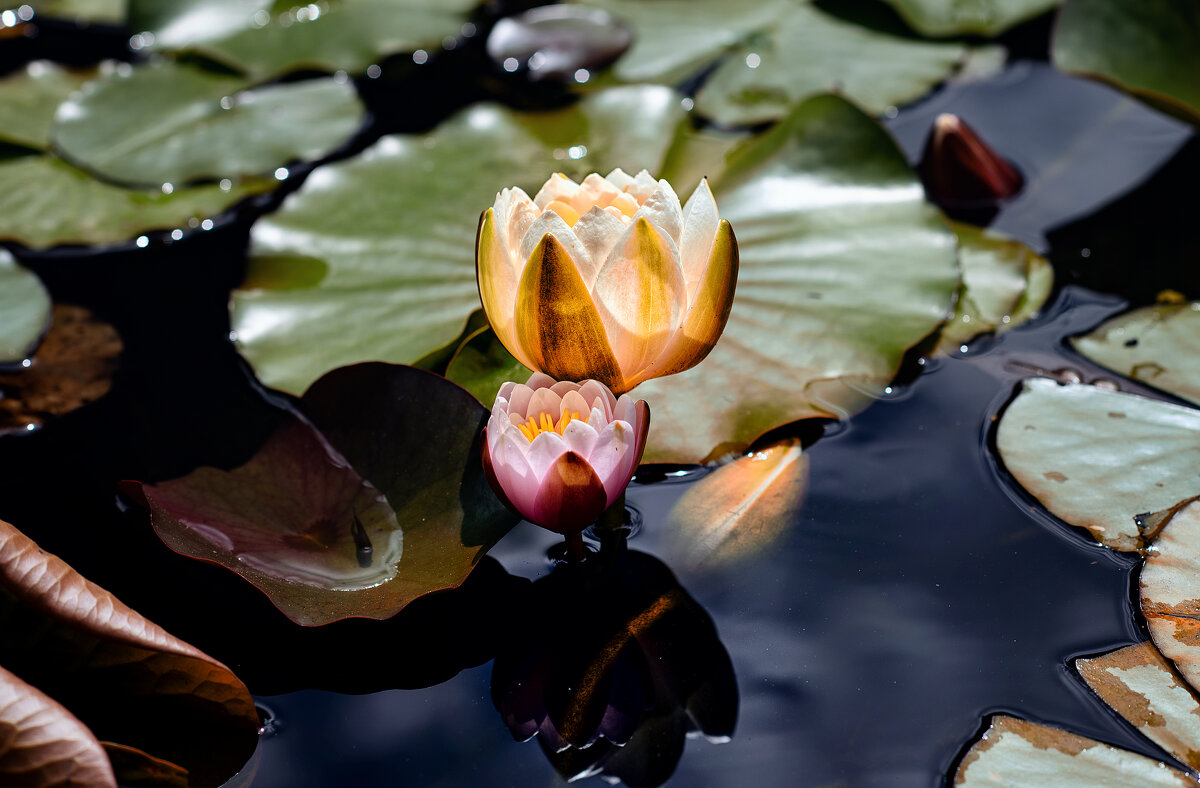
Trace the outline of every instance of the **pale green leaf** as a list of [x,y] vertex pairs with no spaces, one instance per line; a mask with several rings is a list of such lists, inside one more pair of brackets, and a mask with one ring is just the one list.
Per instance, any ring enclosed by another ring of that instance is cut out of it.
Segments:
[[51,301],[49,295],[35,274],[18,265],[7,250],[0,249],[0,365],[25,359],[32,350],[49,324]]
[[1184,304],[1158,305],[1135,310],[1110,320],[1087,335],[1073,339],[1073,345],[1081,354],[1123,375],[1200,404],[1200,301]]

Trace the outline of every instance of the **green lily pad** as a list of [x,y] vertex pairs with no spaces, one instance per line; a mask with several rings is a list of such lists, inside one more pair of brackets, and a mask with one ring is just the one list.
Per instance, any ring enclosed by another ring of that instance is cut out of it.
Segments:
[[1193,501],[1180,507],[1178,511],[1166,524],[1155,543],[1155,550],[1149,554],[1139,578],[1141,607],[1152,639],[1162,654],[1173,662],[1182,675],[1193,688],[1200,687],[1200,503]]
[[446,368],[445,374],[450,380],[460,381],[469,392],[486,405],[493,401],[501,385],[507,381],[526,381],[532,373],[512,356],[489,327],[485,325],[472,333],[458,347]]
[[[480,306],[475,274],[474,241],[480,213],[491,205],[499,188],[516,184],[533,194],[555,169],[578,178],[591,171],[658,169],[683,112],[676,92],[657,86],[620,88],[591,95],[570,109],[547,113],[519,113],[493,105],[479,105],[460,113],[429,134],[388,136],[358,157],[317,169],[277,213],[262,218],[252,227],[249,277],[263,286],[242,288],[233,293],[232,323],[240,348],[264,384],[296,394],[329,369],[365,360],[413,363],[459,339],[470,314]],[[290,281],[285,288],[266,284],[255,274],[264,262],[274,266],[280,258],[315,258],[327,265],[327,274],[314,284]]]
[[645,462],[699,462],[743,449],[766,430],[806,416],[844,417],[864,407],[893,377],[905,352],[948,318],[959,279],[953,236],[923,196],[923,189],[890,138],[873,120],[842,98],[824,95],[804,102],[773,130],[733,151],[726,170],[714,178],[713,189],[721,216],[731,222],[740,247],[740,266],[735,300],[725,332],[708,358],[693,370],[640,384],[635,393],[650,404],[653,415]]
[[142,232],[198,225],[203,219],[220,214],[242,198],[269,190],[276,181],[265,179],[244,179],[226,189],[216,184],[177,189],[168,195],[160,190],[127,189],[100,182],[81,170],[52,155],[40,155],[0,160],[0,239],[16,241],[33,248],[43,248],[61,244],[109,244],[125,241]]
[[956,353],[960,346],[980,334],[1007,330],[1033,317],[1044,304],[1053,287],[1054,271],[1047,260],[1022,243],[992,231],[957,222],[949,222],[959,239],[959,254],[963,283],[954,314],[943,329],[937,348],[940,353]]
[[698,112],[723,124],[755,124],[784,117],[797,100],[833,89],[874,112],[921,96],[964,64],[971,49],[959,43],[927,42],[895,35],[832,16],[811,3],[780,0],[730,3],[719,0],[587,0],[586,5],[603,8],[629,24],[635,32],[634,46],[614,64],[612,74],[618,81],[678,83],[693,76],[709,64],[722,60],[714,73],[705,80],[695,99]]
[[954,786],[962,788],[1025,788],[1029,786],[1054,786],[1058,788],[1114,788],[1166,786],[1179,788],[1195,785],[1190,776],[1150,758],[1047,725],[1030,722],[1006,715],[995,715],[987,729],[965,755],[953,780]]
[[36,15],[42,15],[55,18],[68,19],[80,24],[106,24],[117,25],[125,22],[128,0],[30,0],[28,4],[34,9]]
[[1075,349],[1085,356],[1123,375],[1171,393],[1200,405],[1200,301],[1182,304],[1159,305],[1137,309],[1108,321],[1089,334],[1072,340]]
[[1063,0],[952,0],[883,0],[893,7],[913,29],[925,36],[938,37],[967,34],[987,36],[995,36],[1022,22],[1029,20],[1058,6]]
[[167,61],[132,67],[120,66],[87,84],[77,96],[63,103],[57,111],[53,133],[54,146],[63,157],[105,179],[128,185],[159,185],[267,174],[290,161],[321,158],[341,145],[359,129],[365,112],[352,83],[345,79],[322,78],[246,89],[243,79]]
[[494,497],[483,475],[479,442],[488,413],[467,392],[431,373],[408,367],[368,364],[336,370],[315,383],[304,396],[301,405],[317,426],[290,414],[249,463],[231,471],[203,468],[179,479],[141,486],[157,533],[174,550],[234,570],[265,593],[290,619],[312,627],[348,617],[387,619],[424,593],[460,585],[486,552],[516,520]]
[[997,446],[1005,465],[1019,483],[1054,514],[1068,523],[1088,529],[1099,542],[1118,550],[1137,550],[1145,545],[1178,504],[1200,494],[1200,481],[1195,472],[1200,463],[1200,411],[1148,398],[1084,385],[1061,386],[1048,378],[1027,379],[1022,391],[1003,413],[997,433]]
[[51,301],[48,293],[35,274],[18,265],[7,250],[0,250],[0,365],[24,360],[34,348],[49,324]]
[[1054,62],[1062,70],[1093,77],[1113,84],[1132,93],[1155,107],[1194,124],[1200,124],[1200,55],[1200,10],[1192,3],[1175,0],[1067,0],[1059,14],[1051,47]]
[[441,49],[444,38],[458,36],[479,0],[340,0],[314,5],[282,3],[262,0],[130,0],[130,24],[134,29],[153,33],[153,49],[197,52],[259,80],[304,68],[361,72],[385,56],[422,49]]
[[1077,659],[1074,664],[1080,675],[1102,700],[1144,735],[1193,769],[1200,768],[1200,727],[1195,724],[1200,715],[1200,705],[1189,686],[1151,643],[1144,642],[1122,648],[1093,658]]
[[95,69],[81,70],[69,70],[48,61],[35,61],[0,80],[0,141],[43,151],[50,147],[50,133],[55,113],[61,103],[82,85],[95,76]]

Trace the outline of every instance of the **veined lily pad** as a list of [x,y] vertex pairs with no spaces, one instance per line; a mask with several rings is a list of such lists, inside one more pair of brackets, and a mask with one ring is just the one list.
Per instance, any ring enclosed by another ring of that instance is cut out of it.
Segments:
[[217,786],[236,773],[255,751],[259,719],[249,691],[224,665],[159,628],[74,571],[60,559],[45,552],[8,523],[0,522],[0,624],[6,636],[0,640],[0,665],[61,703],[101,738],[164,759],[187,770],[191,786]]
[[736,459],[718,468],[689,487],[669,512],[667,529],[687,564],[693,567],[709,567],[738,561],[766,549],[790,526],[802,500],[808,477],[808,460],[798,440],[792,439]]
[[683,110],[677,93],[663,87],[633,87],[596,93],[569,109],[548,113],[518,113],[489,104],[468,109],[425,136],[387,136],[361,156],[316,170],[278,212],[260,219],[252,228],[249,278],[263,265],[293,267],[291,260],[319,258],[329,270],[317,283],[257,287],[234,291],[232,322],[241,349],[264,384],[296,394],[329,369],[363,360],[412,363],[458,339],[470,314],[480,306],[474,267],[474,242],[479,216],[503,186],[519,185],[533,193],[555,169],[576,177],[620,166],[634,173],[643,167],[657,172]]
[[266,594],[290,618],[303,625],[318,625],[348,617],[389,618],[421,594],[459,585],[491,546],[515,520],[492,495],[482,472],[478,442],[488,413],[468,393],[430,372],[375,363],[335,370],[312,385],[301,403],[318,427],[290,414],[250,462],[230,472],[204,467],[185,477],[142,487],[160,537],[177,552],[218,563],[242,575]]
[[0,743],[0,778],[7,784],[18,784],[32,788],[48,788],[71,784],[93,786],[97,788],[117,788],[117,782],[105,751],[91,731],[59,703],[0,667],[0,730],[4,730],[4,736]]
[[125,19],[127,0],[30,0],[29,4],[37,15],[71,20],[80,24],[121,24]]
[[1182,507],[1165,525],[1148,556],[1140,578],[1141,607],[1154,643],[1165,657],[1169,658],[1192,687],[1200,687],[1200,503],[1193,501]]
[[1002,331],[1020,324],[1036,314],[1048,297],[1053,287],[1054,272],[1047,260],[1022,243],[987,230],[956,222],[950,223],[959,240],[959,260],[962,267],[962,287],[954,314],[942,331],[937,350],[943,353],[955,353],[961,345],[979,334]]
[[965,755],[954,778],[954,786],[962,788],[1027,788],[1031,786],[1054,786],[1058,788],[1127,788],[1131,786],[1194,786],[1194,781],[1186,774],[1144,756],[1055,728],[1004,715],[996,715],[983,735]]
[[1073,345],[1081,354],[1121,374],[1176,395],[1200,405],[1200,301],[1183,304],[1158,305],[1135,310],[1108,321],[1087,335],[1073,339]]
[[81,170],[52,155],[21,157],[0,161],[0,239],[16,241],[35,249],[70,243],[89,244],[110,244],[125,241],[142,232],[181,227],[221,213],[240,199],[268,190],[276,181],[265,179],[245,179],[226,189],[216,184],[177,189],[166,195],[159,189],[126,189],[97,181]]
[[0,250],[0,365],[23,360],[31,352],[47,327],[50,315],[51,303],[49,295],[35,274],[18,265],[7,250]]
[[1052,58],[1059,68],[1104,80],[1127,90],[1156,107],[1195,124],[1200,124],[1200,81],[1195,77],[1200,71],[1200,12],[1193,3],[1170,0],[1067,0],[1059,14],[1052,43]]
[[912,28],[923,35],[935,37],[969,34],[989,36],[997,35],[1018,24],[1046,12],[1058,6],[1063,0],[954,0],[884,0],[896,10]]
[[1003,462],[1019,483],[1060,519],[1089,530],[1097,540],[1117,550],[1137,550],[1151,540],[1163,519],[1169,519],[1172,508],[1200,493],[1200,440],[1200,411],[1144,397],[1077,384],[1062,386],[1046,378],[1027,379],[1022,391],[1003,413],[997,435],[997,445]]
[[86,85],[78,95],[59,106],[53,131],[54,145],[62,156],[105,179],[129,185],[183,184],[198,180],[264,175],[293,160],[321,158],[345,142],[360,127],[365,111],[350,81],[325,78],[245,89],[245,80],[169,61],[154,64],[116,67]]
[[886,133],[870,118],[843,99],[827,95],[805,101],[774,129],[733,151],[726,170],[712,180],[721,217],[730,220],[738,239],[741,260],[735,300],[726,330],[709,357],[693,370],[640,384],[635,393],[651,403],[653,416],[646,462],[700,462],[743,449],[759,435],[783,423],[810,416],[843,417],[863,407],[893,377],[906,350],[947,318],[959,277],[953,236],[924,197],[920,184]]
[[1104,701],[1144,735],[1193,769],[1200,768],[1200,727],[1196,724],[1200,715],[1200,705],[1192,691],[1151,643],[1138,643],[1097,657],[1076,660],[1075,665],[1083,679]]
[[286,4],[265,0],[130,0],[130,25],[135,29],[154,33],[154,49],[197,52],[259,79],[305,68],[360,72],[385,56],[425,48],[440,48],[445,37],[457,37],[472,10],[478,5],[477,0],[336,0],[322,5]]
[[94,69],[77,71],[69,70],[48,61],[34,61],[21,70],[0,78],[0,141],[44,151],[50,144],[50,132],[56,110],[72,93],[96,74]]

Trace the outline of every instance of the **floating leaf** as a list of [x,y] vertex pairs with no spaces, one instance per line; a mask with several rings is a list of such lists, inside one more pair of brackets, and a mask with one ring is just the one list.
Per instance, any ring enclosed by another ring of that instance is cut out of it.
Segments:
[[108,244],[125,241],[139,233],[181,227],[221,213],[241,199],[270,189],[275,181],[262,179],[240,181],[227,190],[215,184],[178,189],[166,195],[160,189],[144,190],[126,189],[102,183],[55,156],[21,156],[0,161],[0,239],[16,241],[30,247],[41,248],[67,243]]
[[963,788],[1025,788],[1029,786],[1053,786],[1057,788],[1127,788],[1131,786],[1195,786],[1194,781],[1186,774],[1144,756],[1055,728],[1003,715],[995,715],[989,727],[965,755],[954,778],[954,785]]
[[1200,405],[1200,301],[1182,304],[1159,305],[1137,309],[1108,321],[1089,334],[1072,340],[1074,348],[1085,356],[1123,375],[1171,393]]
[[365,111],[350,80],[322,78],[244,89],[245,80],[169,61],[143,65],[118,67],[87,84],[80,94],[59,106],[53,131],[54,144],[63,157],[107,180],[129,185],[153,186],[267,174],[294,160],[321,158],[344,143],[360,127]]
[[1046,378],[1027,379],[1022,390],[1001,416],[996,443],[1005,465],[1018,482],[1054,514],[1072,525],[1087,528],[1098,541],[1116,550],[1137,550],[1153,538],[1155,528],[1143,533],[1138,523],[1200,493],[1200,479],[1195,472],[1200,463],[1200,412],[1157,400],[1078,384],[1062,386]]
[[[320,258],[329,272],[315,285],[262,286],[234,291],[232,322],[241,349],[264,384],[296,394],[329,369],[367,359],[411,363],[458,340],[469,315],[480,306],[474,268],[474,240],[480,213],[492,203],[498,189],[515,184],[533,192],[556,168],[579,178],[591,171],[658,169],[683,111],[676,93],[664,87],[634,87],[595,93],[572,108],[550,113],[518,113],[492,105],[475,105],[426,135],[386,137],[359,157],[320,168],[275,212],[253,226],[249,277],[254,280],[261,265],[283,258]],[[568,150],[586,145],[586,155],[577,160],[568,159]]]
[[41,150],[49,149],[50,133],[54,115],[60,104],[84,83],[95,76],[94,69],[79,71],[69,70],[48,61],[33,61],[23,69],[0,79],[0,141]]
[[278,3],[265,0],[130,0],[130,26],[153,33],[154,49],[197,52],[258,79],[306,68],[361,72],[385,56],[422,49],[440,49],[445,38],[458,36],[478,0],[355,0],[312,5]]
[[883,0],[896,9],[912,28],[923,35],[935,37],[969,34],[988,36],[995,36],[1014,26],[1051,10],[1059,5],[1063,0],[945,0]]
[[1195,77],[1200,71],[1200,16],[1194,4],[1177,0],[1068,0],[1059,13],[1051,46],[1054,63],[1063,70],[1097,78],[1127,90],[1153,106],[1194,124],[1200,124],[1200,81]]
[[121,24],[125,19],[127,0],[29,0],[37,15],[71,20],[79,24]]
[[512,356],[489,327],[485,326],[468,336],[456,350],[446,369],[446,378],[457,381],[461,380],[468,391],[487,406],[493,400],[501,385],[507,381],[526,381],[532,373]]
[[225,666],[149,622],[101,588],[83,578],[60,559],[45,552],[9,524],[0,521],[0,622],[5,636],[0,642],[0,664],[64,705],[101,739],[131,746],[187,769],[191,786],[217,786],[239,770],[255,750],[259,721],[254,703],[245,687]]
[[905,352],[946,318],[959,277],[952,234],[924,199],[921,186],[890,138],[874,121],[840,97],[826,96],[807,100],[774,129],[736,149],[713,185],[721,215],[731,222],[738,239],[741,260],[735,302],[724,334],[709,357],[693,370],[640,384],[636,394],[652,403],[653,417],[645,462],[700,462],[743,449],[759,435],[784,423],[809,416],[843,417],[861,408],[892,379]]
[[1183,676],[1193,688],[1200,687],[1200,503],[1188,501],[1165,524],[1148,556],[1140,578],[1141,607],[1152,639],[1163,655],[1172,661]]
[[[31,360],[30,366],[0,373],[0,434],[11,431],[25,431],[36,427],[51,418],[63,415],[98,399],[109,391],[123,345],[115,329],[84,308],[70,305],[55,305],[49,330]],[[1,302],[6,291],[0,291]]]
[[1138,643],[1097,657],[1075,660],[1075,666],[1088,685],[1111,707],[1144,735],[1193,769],[1200,767],[1200,728],[1196,723],[1200,715],[1200,705],[1192,691],[1151,643]]
[[58,703],[0,667],[0,779],[7,785],[18,785],[30,788],[47,788],[77,785],[98,788],[117,788],[117,783],[105,751],[90,730]]
[[[755,124],[784,117],[796,101],[833,89],[871,112],[879,113],[891,106],[917,99],[966,63],[969,50],[961,44],[919,41],[890,35],[830,15],[807,3],[790,3],[787,12],[731,52],[701,86],[696,96],[696,111],[722,124]],[[739,5],[725,4],[731,13],[738,13]]]
[[799,440],[792,439],[736,459],[720,467],[688,488],[668,514],[668,530],[687,564],[693,567],[718,565],[735,562],[765,550],[788,528],[799,508],[807,482],[808,458],[803,454]]
[[959,261],[962,267],[963,284],[954,314],[943,330],[937,348],[940,353],[951,353],[977,335],[1007,330],[1031,318],[1045,302],[1053,287],[1054,272],[1047,260],[1022,243],[991,231],[952,221],[951,226],[959,238]]
[[8,250],[0,250],[0,364],[23,360],[34,347],[49,323],[51,302],[49,295],[36,275],[17,264]]
[[250,462],[230,472],[204,467],[183,478],[142,487],[157,532],[173,550],[231,568],[265,593],[290,619],[309,627],[348,617],[389,618],[422,594],[459,585],[486,551],[513,524],[514,518],[496,501],[483,477],[478,443],[488,412],[466,392],[432,373],[377,363],[335,370],[316,382],[305,395],[301,405],[318,427],[290,414]]

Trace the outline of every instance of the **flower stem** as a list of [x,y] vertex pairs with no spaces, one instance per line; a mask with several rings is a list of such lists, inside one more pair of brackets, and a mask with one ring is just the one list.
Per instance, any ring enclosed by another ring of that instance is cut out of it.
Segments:
[[569,559],[574,562],[583,562],[587,557],[587,551],[583,539],[582,532],[577,532],[565,534],[565,540],[566,552]]

